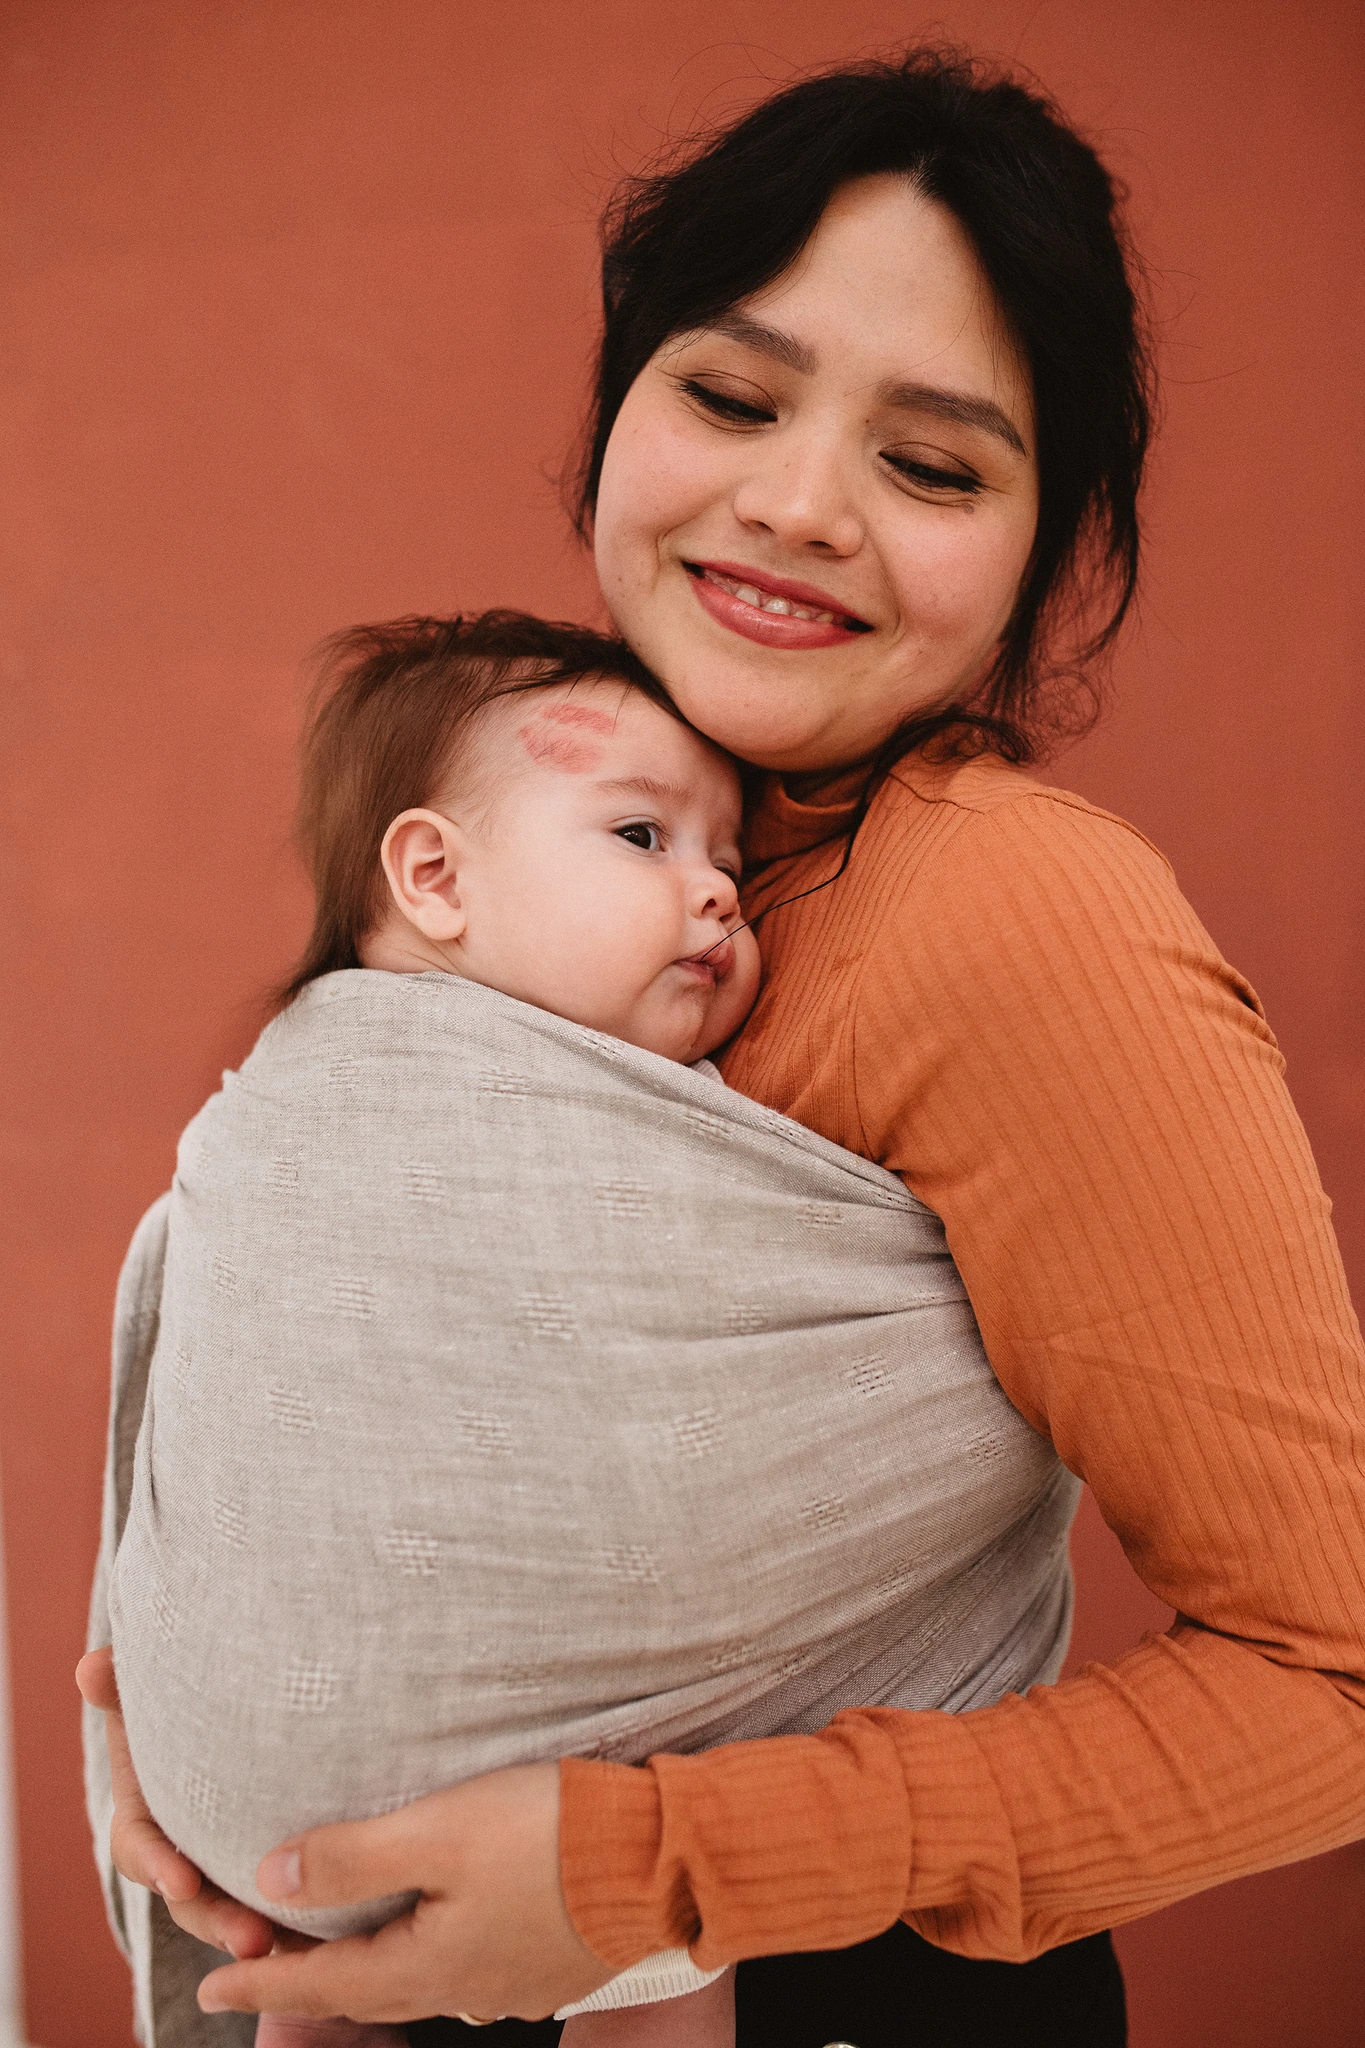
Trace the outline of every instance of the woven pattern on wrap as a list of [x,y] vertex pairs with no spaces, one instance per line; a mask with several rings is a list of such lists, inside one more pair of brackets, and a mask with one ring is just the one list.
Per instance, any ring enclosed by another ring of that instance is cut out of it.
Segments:
[[[273,1024],[184,1134],[169,1208],[159,1327],[109,1608],[129,1736],[150,1808],[173,1839],[230,1893],[255,1903],[254,1865],[283,1836],[317,1823],[381,1812],[479,1771],[569,1753],[629,1760],[762,1734],[815,1730],[848,1704],[963,1709],[1057,1675],[1070,1619],[1066,1541],[1078,1486],[994,1380],[938,1220],[889,1174],[697,1073],[459,979],[351,971],[321,979]],[[397,1905],[283,1916],[319,1934],[377,1925]]]

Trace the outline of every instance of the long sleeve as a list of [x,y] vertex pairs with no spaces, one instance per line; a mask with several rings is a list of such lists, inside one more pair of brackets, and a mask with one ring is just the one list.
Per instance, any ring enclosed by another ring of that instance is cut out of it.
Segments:
[[615,1962],[663,1940],[691,1940],[699,1962],[852,1942],[904,1916],[929,1938],[965,1954],[1020,1959],[1237,1875],[1320,1852],[1365,1834],[1365,1370],[1328,1213],[1273,1039],[1249,990],[1218,955],[1159,857],[1134,831],[1066,795],[1027,785],[1000,802],[903,801],[884,824],[860,886],[774,943],[776,977],[811,973],[838,948],[845,978],[794,1023],[761,1022],[748,1067],[727,1077],[895,1170],[943,1218],[995,1371],[1012,1401],[1089,1484],[1138,1573],[1179,1615],[1172,1634],[1065,1682],[959,1716],[854,1710],[821,1735],[748,1744],[637,1768],[565,1764],[562,1862],[569,1907],[589,1944]]

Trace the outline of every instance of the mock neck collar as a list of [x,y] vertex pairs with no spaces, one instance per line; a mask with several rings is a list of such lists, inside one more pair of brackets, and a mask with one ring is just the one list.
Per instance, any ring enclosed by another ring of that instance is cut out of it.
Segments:
[[843,834],[855,818],[865,782],[861,771],[850,776],[846,771],[798,799],[789,793],[780,774],[768,774],[762,781],[746,822],[745,847],[747,861],[757,865],[800,853]]

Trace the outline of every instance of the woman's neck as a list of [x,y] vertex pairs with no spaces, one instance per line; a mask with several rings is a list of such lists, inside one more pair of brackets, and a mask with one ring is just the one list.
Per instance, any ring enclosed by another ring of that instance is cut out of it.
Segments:
[[784,774],[779,778],[783,792],[795,803],[821,808],[841,806],[859,800],[874,765],[870,760],[850,765]]

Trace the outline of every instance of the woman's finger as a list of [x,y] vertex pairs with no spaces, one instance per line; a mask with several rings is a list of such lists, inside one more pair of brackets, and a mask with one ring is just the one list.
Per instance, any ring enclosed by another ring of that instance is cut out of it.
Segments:
[[398,2022],[431,2016],[431,1985],[415,1981],[410,1917],[381,1928],[376,1935],[345,1938],[319,1945],[306,1952],[278,1952],[264,1961],[240,1961],[209,1974],[199,1985],[198,2000],[203,2012],[269,2012],[292,2018],[331,2017],[341,2012],[356,2020]]
[[271,1852],[256,1869],[257,1887],[266,1897],[295,1908],[352,1904],[419,1887],[428,1874],[425,1856],[425,1816],[416,1817],[408,1808],[355,1823],[339,1823],[321,1827]]
[[198,1939],[242,1959],[269,1955],[276,1933],[270,1920],[206,1882],[197,1867],[172,1846],[147,1809],[132,1764],[120,1715],[109,1713],[105,1719],[116,1808],[110,1830],[110,1853],[116,1869],[129,1880],[161,1893],[175,1922]]
[[84,1699],[104,1714],[104,1728],[114,1806],[110,1840],[111,1855],[116,1869],[128,1880],[160,1892],[169,1904],[189,1901],[197,1895],[201,1880],[196,1866],[177,1851],[154,1820],[143,1797],[131,1757],[119,1701],[112,1651],[107,1648],[88,1653],[76,1666],[76,1681]]
[[148,1810],[134,1770],[120,1714],[106,1712],[106,1730],[116,1805],[110,1831],[110,1853],[116,1869],[125,1877],[161,1894],[177,1924],[200,1940],[242,1959],[269,1955],[276,1936],[272,1922],[204,1880],[196,1865],[174,1848]]
[[470,1957],[459,1914],[454,1908],[425,1904],[371,1934],[319,1943],[309,1953],[276,1952],[264,1960],[235,1963],[207,1975],[198,1986],[202,2011],[268,2012],[294,2018],[330,2017],[342,2012],[355,2020],[397,2023],[431,2016],[434,2009],[454,2016],[469,2010],[538,2020],[597,1986],[609,1973],[592,1958],[591,1983],[583,1982],[581,1967],[566,1990],[539,1980],[537,1970],[523,1971],[520,1997],[500,1998],[484,1967]]
[[268,1955],[276,1937],[270,1920],[205,1883],[197,1867],[174,1847],[151,1815],[136,1775],[121,1713],[112,1653],[107,1647],[83,1656],[76,1669],[76,1681],[84,1699],[103,1713],[114,1807],[110,1833],[110,1853],[114,1866],[125,1879],[161,1894],[177,1924],[201,1940],[242,1959]]
[[417,1889],[422,1895],[414,1911],[391,1921],[372,1935],[332,1941],[307,1956],[276,1954],[214,1973],[199,1988],[204,2010],[276,2011],[297,2018],[345,2013],[358,2020],[399,2022],[441,2011],[539,2018],[601,1986],[613,1973],[580,1939],[563,1902],[558,1859],[558,1767],[547,1763],[494,1772],[365,1822],[320,1828],[285,1845],[262,1862],[257,1880],[263,1892],[298,1907],[343,1904]]
[[202,1882],[194,1899],[183,1902],[167,1901],[168,1910],[176,1924],[205,1944],[222,1950],[239,1959],[264,1957],[271,1953],[279,1938],[279,1930],[265,1917],[206,1882]]
[[107,1646],[87,1653],[79,1660],[75,1673],[77,1686],[86,1702],[101,1711],[118,1711],[120,1706],[112,1650]]
[[500,1846],[511,1854],[540,1852],[558,1870],[558,1766],[546,1763],[514,1767],[476,1778],[367,1820],[323,1826],[282,1845],[258,1865],[256,1884],[265,1897],[296,1907],[336,1906],[414,1890],[441,1897],[459,1885],[463,1875]]

